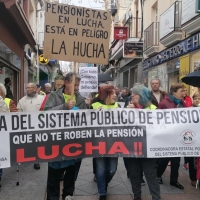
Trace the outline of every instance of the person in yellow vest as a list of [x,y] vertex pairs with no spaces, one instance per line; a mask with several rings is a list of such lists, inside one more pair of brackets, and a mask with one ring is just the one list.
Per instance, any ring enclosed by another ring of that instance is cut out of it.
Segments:
[[[151,195],[153,200],[159,200],[161,199],[160,194],[160,188],[159,183],[157,177],[156,168],[156,164],[155,159],[149,158],[126,158],[126,161],[127,165],[133,192],[134,194],[134,199],[141,200],[141,172],[143,171],[145,175]],[[151,93],[149,89],[142,85],[137,85],[132,88],[131,102],[132,103],[128,105],[128,108],[136,109],[137,108],[141,109],[154,110],[156,109],[156,106],[151,103],[152,99]]]
[[1,97],[5,100],[4,101],[9,109],[9,112],[18,112],[18,110],[13,100],[9,98],[6,98],[6,90],[5,86],[1,83],[0,84],[0,96],[3,96]]
[[[97,184],[99,195],[100,195],[99,200],[105,200],[106,198],[107,188],[108,184],[112,179],[117,169],[118,159],[119,158],[113,157],[99,157],[93,159],[93,167],[94,173],[96,177]],[[99,91],[98,96],[92,101],[91,108],[96,110],[101,109],[113,109],[118,108],[118,104],[116,101],[116,96],[114,86],[108,85],[100,88]]]

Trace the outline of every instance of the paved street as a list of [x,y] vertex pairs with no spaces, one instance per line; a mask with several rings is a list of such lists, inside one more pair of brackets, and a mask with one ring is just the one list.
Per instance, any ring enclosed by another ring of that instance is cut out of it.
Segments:
[[[45,162],[44,164],[41,164],[41,169],[38,171],[34,170],[32,165],[26,165],[20,167],[20,185],[16,187],[16,168],[9,168],[4,170],[4,174],[2,182],[2,187],[0,191],[0,200],[45,200],[46,185],[47,165]],[[180,183],[184,185],[185,189],[181,190],[175,188],[169,185],[169,166],[163,177],[163,181],[164,183],[161,187],[162,200],[196,200],[200,199],[200,194],[195,188],[191,186],[188,176],[188,171],[184,170],[181,164],[180,171]],[[92,166],[92,162],[91,158],[83,160],[76,185],[75,195],[74,200],[98,200],[97,188],[96,184],[93,180]],[[108,200],[129,200],[133,199],[130,182],[126,176],[126,172],[124,166],[123,161],[120,157],[117,172],[109,185],[108,192]],[[143,200],[149,200],[151,199],[147,185],[142,186]]]

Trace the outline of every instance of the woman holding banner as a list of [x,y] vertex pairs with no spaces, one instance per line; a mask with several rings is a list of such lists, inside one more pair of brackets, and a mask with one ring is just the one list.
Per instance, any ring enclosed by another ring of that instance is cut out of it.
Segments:
[[[94,158],[95,172],[94,172],[96,176],[99,195],[100,195],[99,200],[105,200],[106,198],[107,188],[108,184],[112,179],[117,169],[118,159],[119,158],[113,157],[97,157],[99,158]],[[118,105],[116,101],[116,96],[114,86],[108,85],[109,86],[104,86],[99,89],[99,94],[93,101],[92,106],[91,104],[92,109],[98,110],[105,109],[109,109],[118,108]]]
[[[156,164],[155,159],[149,158],[126,158],[126,161],[127,165],[133,192],[134,194],[134,200],[141,200],[141,172],[143,171],[147,181],[150,192],[152,196],[152,200],[159,200],[161,199],[160,194],[160,190],[159,183],[157,179],[156,170]],[[136,108],[143,109],[154,110],[157,108],[151,102],[151,93],[149,89],[142,85],[137,85],[132,88],[131,102],[133,103],[128,105],[128,108]]]
[[[184,84],[180,83],[173,83],[170,88],[170,92],[168,96],[165,96],[165,97],[159,104],[158,108],[161,109],[174,109],[187,107],[183,99],[185,95],[185,88]],[[162,178],[162,176],[167,167],[169,161],[171,161],[171,168],[170,181],[170,185],[171,185],[179,189],[184,189],[184,188],[178,181],[179,172],[180,162],[180,157],[167,157],[169,158],[164,158],[160,159],[157,170],[157,176],[160,184],[162,184],[163,183]]]

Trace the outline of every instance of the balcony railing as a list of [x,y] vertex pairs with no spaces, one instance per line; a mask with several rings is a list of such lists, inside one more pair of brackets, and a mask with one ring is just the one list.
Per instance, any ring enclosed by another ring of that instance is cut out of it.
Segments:
[[43,48],[44,46],[44,32],[39,32],[38,35],[38,40],[39,48]]
[[159,22],[153,22],[148,28],[144,30],[144,51],[148,49],[153,46],[159,46]]

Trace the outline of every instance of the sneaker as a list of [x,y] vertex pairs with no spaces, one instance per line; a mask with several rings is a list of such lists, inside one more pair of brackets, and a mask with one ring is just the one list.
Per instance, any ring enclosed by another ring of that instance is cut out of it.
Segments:
[[158,177],[159,184],[163,184],[162,177]]
[[69,195],[65,197],[65,200],[73,200],[72,196]]
[[141,186],[144,186],[145,184],[145,182],[143,178],[141,178]]
[[183,167],[183,169],[188,170],[189,170],[189,165],[188,164],[184,164]]

